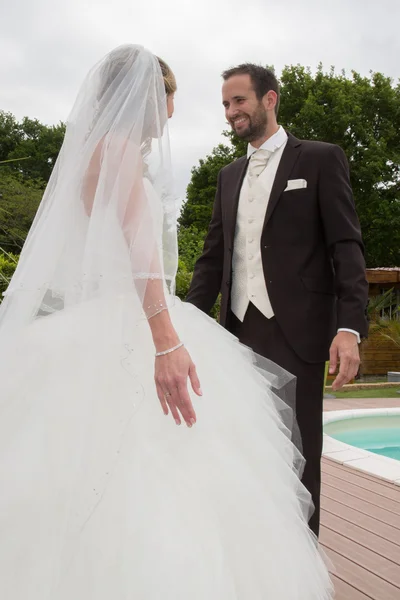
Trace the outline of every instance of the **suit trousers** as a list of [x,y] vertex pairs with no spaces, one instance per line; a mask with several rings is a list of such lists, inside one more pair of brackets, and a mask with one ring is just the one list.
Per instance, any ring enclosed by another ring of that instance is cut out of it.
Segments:
[[323,389],[325,366],[325,362],[313,364],[306,363],[298,356],[287,342],[275,317],[268,319],[250,302],[243,323],[238,320],[234,314],[230,312],[226,327],[245,345],[249,347],[258,354],[274,362],[297,377],[296,390],[296,417],[302,440],[302,452],[306,462],[302,478],[302,482],[311,495],[315,509],[308,523],[312,531],[318,536],[320,520],[321,459],[323,432],[322,422],[323,406]]

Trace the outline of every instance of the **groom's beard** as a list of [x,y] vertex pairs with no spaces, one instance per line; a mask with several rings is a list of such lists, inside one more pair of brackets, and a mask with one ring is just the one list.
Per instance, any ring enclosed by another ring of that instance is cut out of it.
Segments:
[[267,114],[261,102],[259,106],[253,114],[252,116],[245,114],[242,116],[246,116],[249,120],[248,126],[244,129],[237,132],[235,126],[235,122],[231,123],[232,128],[237,136],[249,143],[263,137],[267,128],[268,121]]

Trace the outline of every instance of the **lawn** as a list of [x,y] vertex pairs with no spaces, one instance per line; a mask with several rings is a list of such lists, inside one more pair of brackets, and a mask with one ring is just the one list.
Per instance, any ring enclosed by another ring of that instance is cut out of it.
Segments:
[[368,390],[349,391],[347,390],[344,392],[334,392],[330,391],[326,392],[333,395],[337,398],[389,398],[400,398],[400,382],[398,388],[384,388]]

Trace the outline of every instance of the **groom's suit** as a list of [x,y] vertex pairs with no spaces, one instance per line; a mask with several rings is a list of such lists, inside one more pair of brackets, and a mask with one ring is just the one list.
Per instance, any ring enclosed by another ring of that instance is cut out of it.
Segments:
[[297,376],[297,418],[301,433],[306,464],[303,481],[312,495],[316,510],[310,521],[311,528],[317,533],[319,528],[320,462],[322,447],[322,405],[324,366],[329,356],[329,348],[337,329],[351,330],[363,337],[367,335],[367,286],[361,233],[350,186],[348,167],[344,153],[338,146],[314,141],[301,141],[281,129],[260,148],[266,147],[267,161],[261,174],[250,177],[248,171],[249,157],[242,157],[220,171],[212,218],[202,255],[196,264],[187,300],[208,314],[221,290],[220,322],[244,343]]

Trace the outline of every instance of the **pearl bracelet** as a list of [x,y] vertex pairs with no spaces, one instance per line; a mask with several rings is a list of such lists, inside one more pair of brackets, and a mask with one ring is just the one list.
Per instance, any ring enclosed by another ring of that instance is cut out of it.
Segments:
[[178,349],[184,346],[184,342],[181,342],[177,345],[176,346],[164,351],[158,352],[155,355],[155,357],[160,357],[168,354],[173,352]]

